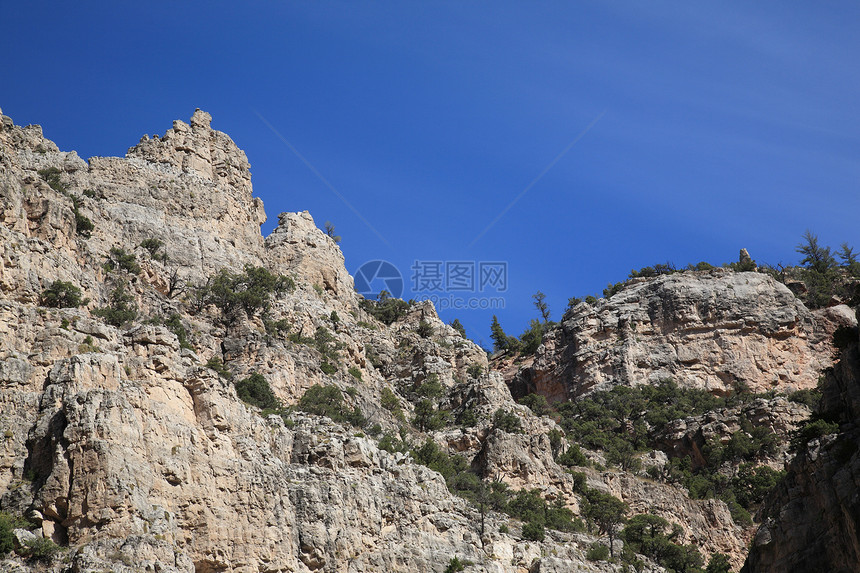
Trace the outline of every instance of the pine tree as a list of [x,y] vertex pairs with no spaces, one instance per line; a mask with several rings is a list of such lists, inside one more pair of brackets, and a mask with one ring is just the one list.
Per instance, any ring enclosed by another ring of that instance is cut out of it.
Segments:
[[467,338],[465,328],[459,320],[455,318],[450,324],[463,338]]
[[836,262],[831,252],[830,247],[819,246],[817,236],[808,229],[803,236],[804,241],[796,246],[796,251],[804,256],[800,263],[809,269],[821,274],[825,274],[836,266]]
[[491,326],[491,337],[493,341],[494,351],[506,350],[508,346],[508,338],[501,326],[496,315],[493,315],[493,318]]
[[534,304],[537,309],[540,313],[544,323],[548,323],[550,318],[550,313],[548,305],[545,300],[546,296],[542,291],[537,291],[532,297],[534,300]]

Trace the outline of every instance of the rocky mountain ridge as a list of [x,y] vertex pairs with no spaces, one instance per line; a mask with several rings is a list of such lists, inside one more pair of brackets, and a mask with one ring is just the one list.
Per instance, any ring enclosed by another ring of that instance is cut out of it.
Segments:
[[[724,395],[740,389],[783,392],[815,387],[820,370],[834,363],[830,336],[838,325],[857,326],[852,313],[842,306],[811,313],[782,285],[755,273],[711,272],[640,281],[608,299],[576,307],[531,359],[506,375],[491,369],[484,351],[441,320],[430,303],[408,305],[391,320],[378,315],[356,294],[337,243],[316,227],[309,213],[281,213],[278,227],[266,238],[259,231],[266,217],[261,200],[252,196],[249,160],[227,135],[211,129],[211,116],[197,109],[189,123],[177,120],[163,136],[145,137],[122,158],[80,158],[45,139],[39,126],[19,127],[0,113],[0,416],[0,511],[30,518],[36,534],[66,547],[64,558],[37,565],[13,554],[0,566],[26,572],[45,565],[55,571],[444,571],[455,556],[473,571],[614,571],[624,565],[586,556],[608,533],[587,518],[591,490],[627,502],[627,516],[649,512],[678,524],[673,540],[709,555],[723,552],[738,569],[755,528],[736,523],[723,500],[693,499],[682,486],[599,464],[569,468],[558,460],[570,448],[559,418],[538,415],[513,400],[534,392],[562,401],[617,384],[642,384],[672,376],[681,385]],[[589,522],[585,532],[572,521],[538,540],[521,521],[474,497],[453,495],[455,485],[418,462],[423,444],[437,444],[439,461],[463,459],[461,475],[523,491],[536,490],[545,503]],[[226,311],[200,295],[216,281],[258,269],[289,278],[292,286],[273,297],[265,313]],[[667,453],[700,449],[707,438],[735,434],[740,413],[677,420],[661,437],[666,446],[651,453],[665,463]],[[807,411],[775,396],[746,408],[742,415],[785,436],[801,424]],[[302,399],[315,387],[336,389],[355,424],[302,412]],[[259,409],[240,400],[237,383],[261,374],[283,408]],[[44,293],[59,281],[73,285],[89,300],[75,306],[47,305]],[[137,315],[118,324],[102,311],[122,299]],[[654,559],[639,556],[643,570],[664,570]]]

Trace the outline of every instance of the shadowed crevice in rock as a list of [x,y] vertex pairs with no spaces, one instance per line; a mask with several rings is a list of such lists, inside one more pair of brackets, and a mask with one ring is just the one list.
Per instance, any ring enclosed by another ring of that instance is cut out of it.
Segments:
[[823,396],[819,414],[824,419],[839,423],[839,433],[812,440],[789,465],[786,477],[769,496],[761,510],[762,525],[757,532],[748,558],[742,571],[746,573],[763,573],[788,571],[805,572],[829,571],[843,573],[855,572],[860,559],[860,497],[857,493],[860,486],[860,428],[858,424],[860,409],[860,357],[856,344],[842,352],[841,359],[827,375],[822,386]]

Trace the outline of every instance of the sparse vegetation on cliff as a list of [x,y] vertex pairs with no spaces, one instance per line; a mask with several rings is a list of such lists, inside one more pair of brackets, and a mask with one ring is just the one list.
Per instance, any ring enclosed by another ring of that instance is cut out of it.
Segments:
[[41,294],[40,301],[43,306],[59,308],[76,308],[82,305],[86,305],[90,300],[81,298],[81,290],[70,282],[56,280],[46,289]]
[[295,286],[293,279],[286,276],[274,274],[265,268],[246,265],[242,273],[235,273],[222,269],[206,283],[195,288],[194,297],[198,302],[197,307],[213,304],[220,311],[222,322],[228,325],[233,324],[239,317],[241,311],[250,319],[259,314],[265,315],[269,310],[274,297],[293,290]]
[[384,290],[380,292],[376,301],[364,299],[360,300],[360,307],[372,316],[384,324],[389,325],[404,317],[410,308],[410,303],[393,297],[388,291]]
[[108,296],[108,306],[98,308],[92,311],[93,315],[100,317],[107,323],[117,327],[121,327],[127,323],[133,321],[137,317],[138,311],[134,296],[129,290],[128,283],[123,280],[119,280]]

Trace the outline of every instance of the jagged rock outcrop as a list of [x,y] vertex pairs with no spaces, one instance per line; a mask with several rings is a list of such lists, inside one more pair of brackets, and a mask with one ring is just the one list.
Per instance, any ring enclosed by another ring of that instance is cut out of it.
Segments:
[[[4,115],[0,128],[0,510],[27,515],[39,524],[36,533],[73,548],[53,570],[194,573],[269,571],[442,571],[453,556],[474,562],[473,571],[614,570],[585,560],[584,552],[592,538],[555,533],[539,544],[498,530],[508,517],[489,513],[481,538],[475,508],[449,493],[440,474],[412,462],[408,455],[383,452],[363,433],[315,416],[292,413],[289,426],[277,415],[264,416],[238,399],[234,384],[203,364],[218,357],[235,379],[263,373],[282,404],[294,404],[313,383],[341,388],[347,408],[358,407],[372,424],[396,433],[399,422],[379,403],[382,390],[404,391],[436,374],[444,391],[440,406],[460,408],[467,404],[486,417],[501,406],[518,410],[526,426],[539,434],[546,425],[515,404],[500,377],[486,373],[486,353],[440,320],[431,304],[414,305],[407,315],[388,327],[360,308],[338,246],[314,225],[309,213],[282,214],[278,228],[266,239],[259,232],[265,217],[261,201],[252,196],[248,160],[227,135],[211,129],[209,114],[197,110],[188,125],[178,120],[163,137],[145,138],[123,158],[93,158],[84,163],[74,152],[62,152],[35,126],[17,127]],[[274,300],[266,323],[257,315],[226,322],[215,305],[194,304],[193,289],[223,269],[239,273],[245,265],[258,265],[292,277],[297,287]],[[114,327],[91,312],[110,303],[111,290],[124,283],[139,316],[133,323]],[[41,293],[56,280],[69,281],[88,299],[80,308],[39,307]],[[477,453],[490,430],[486,420],[455,438],[442,432],[430,436],[442,445],[459,440],[465,451]],[[140,270],[111,270],[104,265],[114,247],[136,257]],[[337,359],[323,371],[319,335]],[[16,558],[0,562],[2,569],[30,571],[30,566]],[[185,344],[164,322],[170,315],[187,333]],[[94,223],[89,237],[76,231],[82,216]],[[139,245],[148,238],[164,249],[152,254]],[[412,404],[401,398],[404,419],[412,416]],[[477,366],[484,372],[476,381],[469,372]]]
[[294,275],[313,285],[317,285],[342,297],[347,297],[353,294],[354,289],[353,278],[345,271],[343,255],[333,239],[318,229],[309,213],[305,211],[301,213],[282,213],[279,217],[279,226],[265,239],[265,245],[268,251],[267,258],[279,272]]
[[784,392],[816,386],[820,371],[832,364],[832,344],[830,336],[835,326],[857,324],[849,310],[812,313],[784,286],[763,273],[716,270],[676,273],[652,279],[632,279],[619,293],[591,304],[581,303],[565,315],[560,328],[548,336],[530,368],[523,368],[510,383],[516,396],[536,391],[552,399],[562,400],[614,384],[640,384],[671,378],[684,387],[700,388],[716,394],[729,394],[740,386],[759,393],[775,389]]
[[841,360],[827,376],[822,386],[823,398],[819,414],[824,419],[840,423],[838,433],[819,437],[810,441],[787,467],[787,475],[767,499],[761,511],[762,524],[755,536],[748,559],[742,570],[746,573],[787,571],[800,572],[829,571],[840,573],[856,571],[860,562],[860,430],[856,421],[860,418],[860,357],[855,344],[842,353]]

